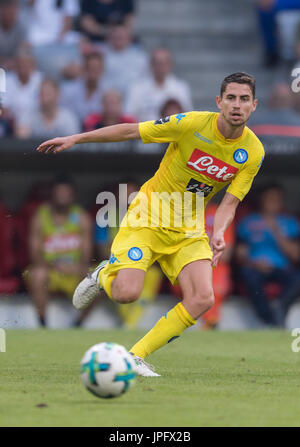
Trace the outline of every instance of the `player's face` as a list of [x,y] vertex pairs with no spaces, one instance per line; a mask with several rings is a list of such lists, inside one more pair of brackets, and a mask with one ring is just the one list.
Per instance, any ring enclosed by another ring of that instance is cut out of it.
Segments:
[[252,112],[255,111],[257,104],[257,100],[253,98],[252,92],[248,84],[239,84],[235,82],[228,84],[225,91],[221,97],[217,96],[217,105],[220,111],[224,118],[230,125],[234,127],[238,127],[246,124]]

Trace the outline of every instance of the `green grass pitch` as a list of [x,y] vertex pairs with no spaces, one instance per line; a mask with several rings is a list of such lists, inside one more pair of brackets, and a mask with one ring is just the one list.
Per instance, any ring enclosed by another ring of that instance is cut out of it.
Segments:
[[130,347],[142,333],[117,330],[111,331],[68,330],[62,331],[38,330],[32,331],[8,330],[7,335],[7,353],[0,353],[0,426],[95,426],[118,427],[162,426],[177,427],[198,426],[300,426],[300,353],[294,353],[291,349],[291,333],[282,331],[215,332],[190,331],[172,343],[153,354],[149,360],[163,376],[159,378],[138,378],[135,386],[127,393],[118,398],[108,400],[96,398],[85,389],[79,378],[79,362],[85,351],[93,344],[104,341],[112,341]]

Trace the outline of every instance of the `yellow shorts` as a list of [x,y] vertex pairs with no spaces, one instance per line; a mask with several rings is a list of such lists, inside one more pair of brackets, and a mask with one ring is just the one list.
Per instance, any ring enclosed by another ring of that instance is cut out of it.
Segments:
[[191,262],[202,259],[212,259],[212,251],[209,245],[209,241],[208,237],[204,232],[201,237],[195,238],[189,238],[183,233],[163,228],[153,228],[145,227],[135,228],[128,226],[126,227],[121,227],[114,240],[111,249],[111,254],[109,262],[106,267],[106,271],[108,275],[113,274],[122,269],[127,268],[134,268],[141,269],[145,271],[156,261],[158,261],[165,275],[168,277],[172,284],[176,284],[178,276],[183,267]]

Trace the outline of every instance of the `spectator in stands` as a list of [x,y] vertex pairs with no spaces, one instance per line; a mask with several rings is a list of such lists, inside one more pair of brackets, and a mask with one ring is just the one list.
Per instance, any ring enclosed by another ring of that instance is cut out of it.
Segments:
[[264,43],[265,57],[265,65],[271,67],[276,65],[281,58],[286,61],[291,63],[295,57],[295,43],[297,23],[300,17],[300,0],[256,0],[259,23],[261,30]]
[[80,38],[80,33],[74,30],[74,23],[76,18],[79,14],[79,0],[23,0],[22,17],[23,23],[27,25],[28,39],[39,68],[46,76],[51,77],[58,78],[66,67],[76,62],[80,56],[79,46]]
[[16,216],[16,241],[18,264],[19,267],[22,272],[29,266],[28,240],[28,235],[31,221],[33,216],[41,205],[44,204],[50,200],[52,189],[52,183],[46,180],[36,182],[32,185],[23,203]]
[[183,108],[179,101],[178,101],[175,99],[168,99],[163,105],[160,112],[160,116],[163,118],[173,115],[183,113]]
[[83,76],[79,79],[71,81],[65,81],[62,86],[61,102],[63,106],[69,109],[77,115],[81,122],[90,114],[99,112],[99,106],[101,103],[103,93],[106,89],[105,83],[103,80],[103,73],[104,69],[103,56],[97,52],[93,52],[85,55],[83,66]]
[[102,101],[102,112],[89,115],[83,122],[83,130],[84,132],[107,126],[124,123],[132,123],[136,122],[135,118],[130,116],[124,115],[123,111],[122,102],[122,96],[120,92],[113,90],[108,90],[103,94]]
[[103,41],[106,39],[109,25],[113,23],[124,23],[131,31],[133,27],[134,13],[134,0],[96,0],[91,2],[90,0],[82,0],[81,9],[81,17],[80,24],[82,33],[91,40],[96,41]]
[[279,82],[274,85],[271,90],[268,102],[267,107],[263,108],[258,108],[257,112],[249,122],[251,129],[258,135],[269,135],[271,134],[281,136],[289,136],[289,129],[292,133],[292,126],[296,127],[300,133],[300,127],[299,116],[293,108],[296,94],[292,92],[290,85],[285,82]]
[[144,78],[149,75],[149,62],[147,54],[140,46],[133,44],[131,30],[126,26],[121,24],[117,24],[109,27],[107,44],[104,48],[105,60],[105,76],[110,87],[114,89],[119,90],[125,95],[130,87],[132,85],[137,81]]
[[39,207],[31,222],[29,237],[29,247],[31,263],[27,277],[28,285],[41,325],[46,326],[46,311],[50,294],[60,292],[71,298],[78,283],[87,273],[91,257],[92,239],[92,224],[89,216],[75,201],[75,188],[68,178],[60,178],[54,183],[50,204]]
[[[283,326],[286,313],[293,299],[297,298],[297,293],[299,289],[299,270],[295,267],[300,258],[300,247],[299,242],[300,230],[298,220],[284,212],[284,197],[282,188],[276,184],[271,184],[264,187],[260,194],[260,210],[256,213],[251,214],[240,222],[237,229],[239,241],[237,248],[237,259],[241,266],[241,277],[246,288],[247,294],[257,314],[269,326]],[[277,311],[272,307],[266,293],[265,286],[270,282],[277,283],[282,289],[277,301],[278,305]]]
[[137,117],[139,121],[144,121],[158,119],[163,105],[170,98],[178,100],[181,103],[184,110],[192,110],[191,94],[189,86],[183,81],[178,79],[172,72],[173,68],[173,63],[171,54],[167,49],[157,48],[152,52],[151,61],[152,76],[135,83],[129,90],[125,112]]
[[80,12],[78,0],[23,0],[23,19],[26,19],[28,30],[28,38],[31,45],[36,46],[49,45],[47,44],[73,42],[78,40],[78,36],[72,32],[74,19]]
[[0,66],[8,70],[15,69],[15,58],[17,53],[21,46],[24,46],[26,39],[26,33],[25,28],[19,19],[19,2],[16,0],[1,0],[0,3]]
[[54,80],[50,79],[44,79],[40,88],[40,92],[39,107],[35,110],[27,112],[20,118],[17,128],[17,136],[20,138],[35,138],[39,137],[48,138],[52,138],[58,135],[67,135],[77,133],[80,131],[80,127],[79,122],[75,114],[64,108],[59,106],[59,97],[60,91],[58,83]]
[[36,106],[38,99],[38,95],[42,78],[41,73],[35,69],[35,62],[31,53],[28,50],[22,49],[18,53],[16,59],[16,72],[7,73],[6,92],[3,98],[3,105],[7,108],[9,113],[18,121],[19,117],[27,113]]

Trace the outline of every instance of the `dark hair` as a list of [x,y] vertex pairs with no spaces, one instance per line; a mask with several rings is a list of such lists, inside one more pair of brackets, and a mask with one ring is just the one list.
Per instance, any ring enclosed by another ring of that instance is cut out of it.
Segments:
[[255,81],[254,77],[244,72],[237,72],[232,74],[231,74],[224,78],[222,82],[220,92],[220,96],[222,97],[225,91],[228,84],[233,83],[245,84],[249,85],[253,95],[253,98],[255,98],[256,88]]

